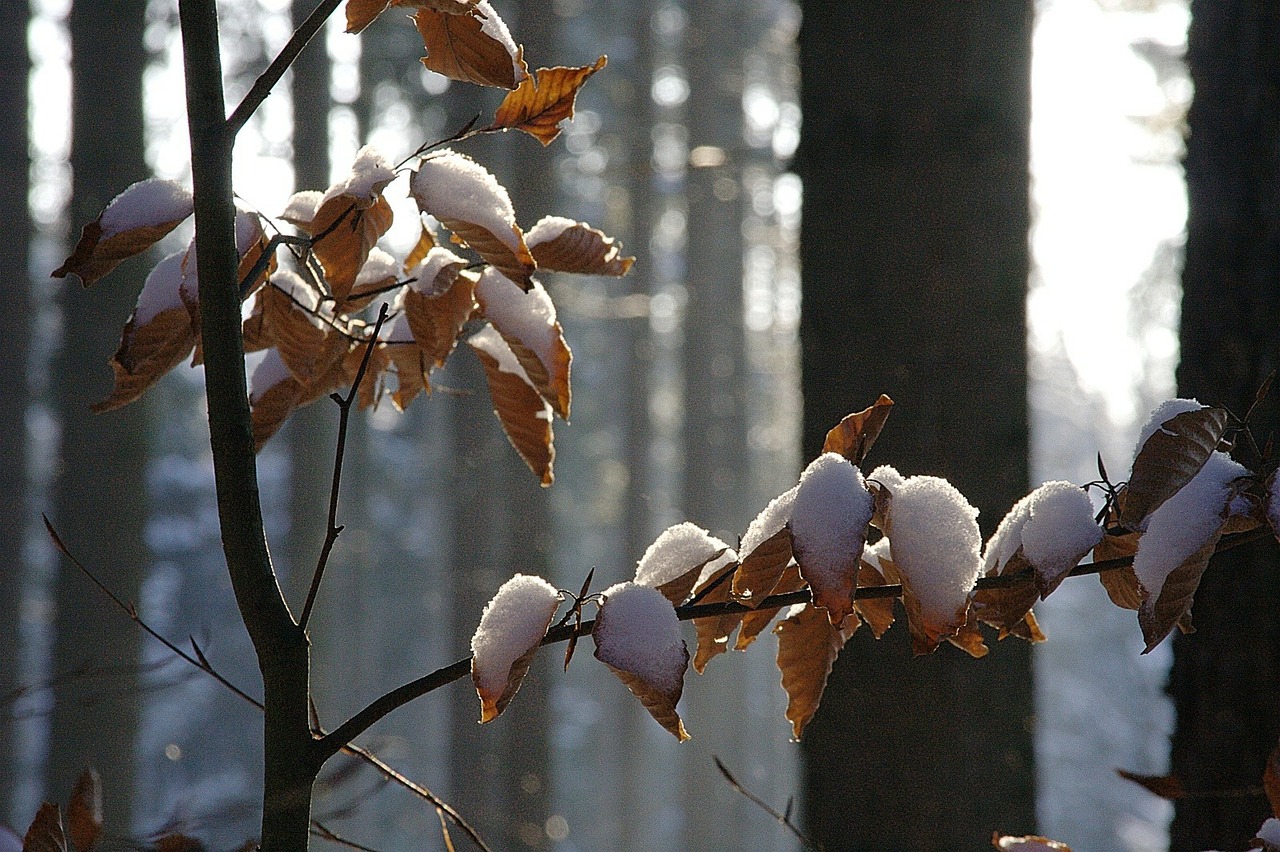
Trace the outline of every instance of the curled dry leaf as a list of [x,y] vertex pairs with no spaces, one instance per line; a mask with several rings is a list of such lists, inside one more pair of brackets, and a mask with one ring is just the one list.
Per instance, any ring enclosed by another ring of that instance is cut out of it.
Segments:
[[329,372],[333,365],[341,360],[350,347],[350,340],[330,324],[334,321],[328,310],[320,305],[318,295],[296,275],[289,271],[277,274],[257,296],[254,310],[262,313],[262,334],[268,338],[298,381],[306,386]]
[[593,65],[578,67],[564,67],[542,68],[524,78],[517,87],[506,96],[498,108],[491,129],[519,129],[538,139],[546,147],[561,133],[559,123],[564,120],[573,118],[576,95],[588,78],[607,65],[607,57],[601,56]]
[[545,487],[552,484],[554,455],[551,407],[544,401],[530,381],[510,348],[496,331],[487,327],[469,338],[468,342],[476,352],[484,367],[495,412],[514,448]]
[[[861,619],[866,622],[877,640],[892,626],[895,619],[894,611],[895,597],[867,598],[855,600],[855,610]],[[881,563],[887,561],[888,539],[883,537],[876,544],[864,548],[864,558],[859,571],[858,586],[864,588],[883,586],[889,584],[881,570]]]
[[847,458],[855,465],[860,465],[881,431],[892,409],[893,401],[888,395],[881,394],[877,401],[871,406],[861,411],[847,415],[839,424],[827,433],[822,451],[837,453]]
[[733,598],[746,605],[754,608],[774,591],[793,556],[790,527],[783,526],[759,544],[741,560],[741,564],[734,576],[732,584]]
[[788,697],[786,717],[792,724],[794,738],[798,740],[818,708],[835,660],[848,638],[857,629],[859,622],[856,616],[849,618],[847,630],[831,624],[826,611],[809,604],[795,606],[773,630],[778,638],[777,665],[781,673],[781,684]]
[[835,453],[824,453],[812,462],[802,474],[791,512],[792,547],[802,575],[811,587],[815,604],[826,609],[833,624],[840,624],[853,611],[856,582],[869,522],[873,514],[874,502],[859,470],[847,459]]
[[[741,623],[734,649],[740,651],[745,650],[771,623],[782,609],[777,607],[761,607],[741,616]],[[807,584],[801,575],[799,566],[792,562],[784,571],[770,594],[786,594],[804,589]],[[850,616],[846,621],[856,621],[856,616]]]
[[[980,589],[975,592],[971,606],[971,614],[981,621],[998,629],[1000,641],[1012,634],[1017,635],[1021,626],[1025,626],[1033,605],[1041,596],[1036,584],[1028,581],[1016,583],[1010,586]],[[987,576],[1013,576],[1033,567],[1025,555],[1023,547],[1019,546],[1012,556],[1002,565],[987,574]]]
[[109,203],[98,219],[84,226],[81,236],[71,255],[51,276],[61,278],[72,274],[80,278],[84,286],[89,286],[109,273],[124,260],[150,248],[193,213],[193,196],[184,187],[172,181],[154,178],[132,184]]
[[[1141,606],[1142,596],[1136,575],[1131,564],[1099,572],[1098,577],[1113,604],[1123,609],[1136,610]],[[1095,563],[1117,559],[1132,558],[1138,549],[1139,533],[1125,533],[1121,535],[1105,534],[1093,551],[1093,559]]]
[[1219,529],[1213,533],[1198,550],[1187,557],[1165,579],[1157,596],[1146,595],[1138,611],[1138,619],[1146,645],[1143,653],[1151,652],[1177,625],[1185,634],[1190,632],[1190,615],[1195,593],[1201,577],[1216,549],[1221,533]]
[[484,271],[474,291],[481,311],[511,348],[531,382],[560,418],[568,420],[571,401],[570,375],[572,356],[557,318],[554,305],[543,287],[534,280],[525,292],[499,271],[491,267]]
[[70,838],[77,852],[91,852],[101,835],[103,822],[101,781],[97,772],[91,768],[86,768],[76,780],[68,806],[67,825]]
[[433,365],[425,354],[416,344],[391,342],[386,345],[385,351],[394,371],[397,381],[397,388],[392,394],[392,401],[397,411],[403,412],[418,394],[430,391],[429,374]]
[[466,261],[441,247],[429,251],[416,270],[416,279],[404,293],[404,313],[415,342],[431,360],[433,367],[441,367],[454,349],[466,323],[475,309],[475,288],[477,279],[469,273],[462,272]]
[[304,389],[301,383],[292,375],[277,350],[271,349],[255,369],[251,378],[249,397],[252,429],[256,453],[278,431],[299,402]]
[[67,852],[67,844],[62,824],[60,811],[56,803],[44,802],[38,810],[23,839],[23,852]]
[[[728,650],[728,638],[739,625],[743,617],[741,612],[696,619],[695,626],[697,638],[697,646],[693,661],[694,670],[702,674],[710,660]],[[704,572],[695,585],[693,591],[695,596],[701,595],[700,602],[706,604],[729,602],[732,584],[728,579],[722,580],[704,595],[703,591],[720,577],[721,572]]]
[[948,642],[976,659],[982,658],[989,653],[989,649],[985,643],[978,621],[971,606],[965,622],[954,635],[947,637]]
[[584,223],[557,216],[548,216],[538,221],[526,235],[526,242],[539,268],[572,273],[618,276],[627,275],[636,258],[622,255],[622,246],[612,238]]
[[596,647],[594,655],[614,672],[660,724],[682,742],[689,737],[676,710],[683,688],[683,678],[689,662],[689,653],[680,633],[679,621],[670,602],[655,589],[629,582],[615,585],[602,594],[603,601],[592,634]]
[[440,11],[437,4],[420,8],[414,18],[428,55],[421,60],[426,68],[454,80],[514,90],[528,75],[521,48],[516,46],[505,24],[486,0],[480,0],[461,14]]
[[[1139,530],[1153,512],[1194,478],[1218,447],[1228,422],[1228,413],[1221,408],[1198,407],[1192,410],[1184,410],[1160,423],[1141,446],[1134,462],[1120,516],[1121,523],[1129,530]],[[1175,400],[1170,403],[1184,403],[1180,408],[1200,404],[1189,400]],[[1170,404],[1166,403],[1153,414],[1153,421]]]
[[1144,775],[1117,768],[1116,773],[1122,778],[1137,784],[1156,796],[1171,801],[1175,801],[1186,797],[1186,792],[1179,778],[1174,774],[1158,775]]
[[517,574],[502,586],[486,606],[471,641],[472,657],[472,679],[481,702],[481,723],[492,721],[500,715],[518,690],[523,679],[561,601],[561,594],[541,577]]
[[479,0],[348,0],[346,12],[346,33],[355,34],[360,32],[375,20],[390,6],[422,8],[430,8],[443,13],[454,14],[466,14]]
[[114,387],[108,398],[91,407],[96,413],[118,408],[136,400],[157,381],[186,358],[196,344],[198,333],[192,322],[192,316],[181,296],[183,251],[163,259],[149,274],[130,318],[124,328],[118,350],[109,362],[114,374]]

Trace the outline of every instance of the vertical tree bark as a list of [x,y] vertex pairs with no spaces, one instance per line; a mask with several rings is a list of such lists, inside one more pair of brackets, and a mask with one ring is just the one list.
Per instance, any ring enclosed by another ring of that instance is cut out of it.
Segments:
[[[888,392],[898,404],[868,463],[892,462],[905,474],[945,475],[977,505],[987,534],[1027,486],[1024,298],[1027,275],[1029,66],[1032,10],[1027,0],[1005,0],[979,6],[930,3],[805,4],[800,41],[804,132],[798,164],[805,191],[801,241],[804,304],[801,324],[806,459],[820,451],[824,433],[842,417]],[[863,630],[847,645],[831,676],[821,710],[805,734],[807,828],[831,850],[942,850],[986,848],[992,830],[1023,833],[1034,825],[1030,649],[1016,639],[1003,642],[979,663],[946,646],[928,658],[911,660],[904,624],[875,644]]]
[[[146,401],[103,415],[91,415],[90,404],[106,397],[113,381],[105,363],[115,349],[144,277],[144,263],[137,261],[123,265],[107,280],[86,291],[70,280],[62,287],[63,335],[54,366],[56,403],[61,430],[61,455],[54,485],[54,515],[61,534],[120,596],[135,601],[149,557],[143,538],[146,502],[145,485],[148,409]],[[85,766],[91,764],[103,775],[106,832],[129,836],[137,707],[139,635],[135,626],[111,613],[109,603],[69,562],[60,559],[56,584],[57,621],[53,655],[54,677],[80,671],[90,676],[69,679],[54,692],[45,796],[62,801]],[[141,80],[145,59],[142,40],[145,17],[141,3],[117,7],[91,3],[74,3],[69,17],[72,49],[73,192],[69,217],[76,225],[93,221],[120,190],[145,176]]]
[[[12,118],[0,124],[0,219],[0,232],[8,236],[0,244],[0,294],[7,308],[0,314],[0,339],[5,341],[6,355],[0,359],[0,388],[5,388],[0,403],[0,456],[10,468],[0,485],[0,559],[0,601],[4,601],[0,623],[0,696],[10,695],[18,685],[22,588],[24,573],[23,544],[29,518],[26,475],[26,411],[29,400],[27,379],[30,312],[28,261],[29,217],[27,200],[29,163],[27,130],[29,58],[25,37],[31,10],[26,0],[0,4],[0,113]],[[9,820],[16,775],[12,701],[0,705],[0,824]]]
[[[1195,89],[1185,163],[1189,203],[1181,330],[1182,360],[1178,370],[1179,393],[1244,414],[1264,378],[1280,365],[1280,199],[1277,189],[1280,161],[1280,4],[1269,2],[1194,2],[1187,57]],[[1172,745],[1172,770],[1189,790],[1232,790],[1257,786],[1280,729],[1280,579],[1276,542],[1269,539],[1216,557],[1203,577],[1193,611],[1197,633],[1176,637],[1170,691],[1175,701],[1176,725]],[[1177,801],[1170,849],[1244,848],[1270,810],[1262,797],[1223,796]],[[1273,400],[1257,414],[1261,442],[1275,422],[1277,407]]]

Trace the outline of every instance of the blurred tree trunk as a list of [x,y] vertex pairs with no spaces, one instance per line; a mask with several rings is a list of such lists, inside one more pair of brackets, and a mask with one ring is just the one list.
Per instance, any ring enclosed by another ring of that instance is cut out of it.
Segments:
[[[867,464],[892,463],[904,473],[944,475],[981,509],[980,523],[987,535],[1028,485],[1024,305],[1028,266],[1028,137],[1032,8],[1027,0],[983,4],[909,3],[805,4],[800,41],[804,131],[798,165],[805,191],[801,238],[803,277],[802,345],[806,459],[818,454],[827,428],[886,392],[896,400],[895,412]],[[822,708],[805,735],[807,828],[831,850],[945,850],[986,848],[993,829],[1022,835],[1034,826],[1030,648],[1011,638],[978,662],[947,645],[928,658],[912,660],[904,623],[878,643],[862,630],[844,650],[829,681]]]
[[0,558],[0,659],[6,662],[0,669],[0,824],[9,821],[16,775],[14,747],[15,737],[12,701],[5,700],[19,684],[19,659],[24,569],[23,544],[28,526],[29,510],[26,499],[26,411],[28,403],[28,359],[30,312],[28,264],[28,242],[30,231],[27,196],[29,159],[27,130],[29,58],[26,41],[30,10],[27,0],[15,0],[0,5],[0,114],[12,117],[0,125],[0,233],[8,235],[0,244],[0,288],[5,306],[0,323],[0,339],[5,340],[6,354],[0,361],[0,452],[9,470],[0,483]]
[[[70,279],[62,288],[63,335],[54,366],[56,407],[61,428],[61,455],[54,485],[54,521],[65,540],[111,589],[127,600],[136,600],[149,557],[143,537],[147,506],[145,480],[149,406],[145,400],[107,414],[91,415],[89,405],[108,396],[113,381],[106,362],[115,349],[144,277],[142,260],[124,265],[110,279],[86,290]],[[87,764],[102,774],[107,834],[129,836],[138,705],[139,632],[68,561],[58,561],[53,676],[62,680],[54,692],[45,795],[62,802]],[[118,192],[145,176],[142,101],[144,4],[73,3],[69,20],[72,49],[73,192],[69,217],[77,226],[93,221]]]
[[[1185,164],[1189,201],[1178,385],[1180,394],[1244,414],[1265,377],[1280,365],[1280,152],[1280,3],[1195,2],[1187,55],[1195,90]],[[1216,557],[1201,581],[1193,612],[1197,633],[1176,637],[1170,687],[1177,718],[1172,745],[1172,770],[1189,790],[1233,790],[1257,786],[1280,729],[1280,587],[1276,542],[1269,539]],[[1177,802],[1170,849],[1244,848],[1270,811],[1264,798],[1231,796],[1188,799]],[[1258,415],[1260,443],[1274,426],[1277,408],[1273,400]]]

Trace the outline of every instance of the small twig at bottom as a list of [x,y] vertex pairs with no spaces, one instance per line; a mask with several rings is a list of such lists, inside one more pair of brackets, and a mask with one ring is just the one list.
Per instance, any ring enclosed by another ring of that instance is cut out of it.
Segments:
[[712,758],[717,768],[734,790],[742,795],[790,831],[807,848],[824,852],[822,844],[808,837],[792,822],[788,813],[778,812],[756,795],[742,785],[731,773],[718,757],[713,754]]

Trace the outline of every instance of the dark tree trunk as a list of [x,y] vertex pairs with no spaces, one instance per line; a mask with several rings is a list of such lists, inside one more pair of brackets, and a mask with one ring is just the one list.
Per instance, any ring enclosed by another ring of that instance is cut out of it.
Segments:
[[[28,402],[29,324],[31,320],[28,267],[28,243],[30,228],[27,201],[28,182],[27,125],[21,118],[27,115],[27,88],[30,63],[25,39],[30,10],[27,0],[0,4],[0,113],[13,118],[0,124],[0,232],[7,236],[0,244],[0,292],[4,301],[0,331],[6,354],[0,361],[0,457],[9,468],[0,483],[0,591],[4,614],[0,615],[0,673],[0,697],[11,695],[19,683],[19,631],[24,573],[23,542],[28,526],[26,466],[26,413]],[[13,702],[0,703],[0,824],[8,821],[16,777]]]
[[[62,287],[63,340],[53,368],[56,405],[61,426],[61,452],[54,487],[54,513],[61,535],[113,590],[126,599],[135,601],[149,558],[143,539],[146,509],[147,402],[141,402],[104,415],[91,415],[89,405],[109,395],[112,376],[106,365],[141,286],[145,265],[135,260],[87,291],[71,280]],[[69,562],[60,559],[56,584],[57,615],[53,670],[55,678],[79,671],[91,676],[68,678],[54,693],[46,784],[46,796],[63,801],[79,773],[90,763],[102,773],[107,833],[129,835],[137,717],[139,633]],[[73,192],[69,217],[77,225],[93,221],[118,192],[145,175],[141,81],[144,64],[143,33],[145,18],[143,4],[74,3],[70,15],[74,127],[72,144]]]
[[[805,3],[800,42],[804,133],[798,165],[805,187],[801,240],[803,275],[802,345],[806,459],[819,452],[825,430],[887,392],[898,404],[868,464],[892,463],[904,473],[946,475],[978,508],[987,534],[1028,487],[1024,301],[1028,266],[1028,135],[1032,9],[1026,0],[986,4]],[[1029,647],[1011,638],[977,662],[946,645],[931,657],[911,660],[904,624],[876,644],[864,630],[847,645],[831,677],[821,709],[805,735],[806,824],[830,850],[946,850],[987,848],[992,830],[1023,834],[1034,824],[1031,724],[1033,691]]]
[[[1178,372],[1179,393],[1244,414],[1263,379],[1280,365],[1280,100],[1280,4],[1272,2],[1195,2],[1187,54],[1195,90],[1185,164],[1189,202],[1181,335],[1182,359]],[[1276,542],[1269,540],[1216,557],[1202,579],[1193,610],[1197,633],[1176,637],[1170,689],[1177,717],[1172,746],[1172,769],[1189,790],[1235,790],[1257,786],[1280,727],[1280,576]],[[1187,799],[1177,802],[1170,849],[1244,848],[1270,810],[1262,797],[1224,796]],[[1260,412],[1261,441],[1275,424],[1276,407],[1273,402]]]

